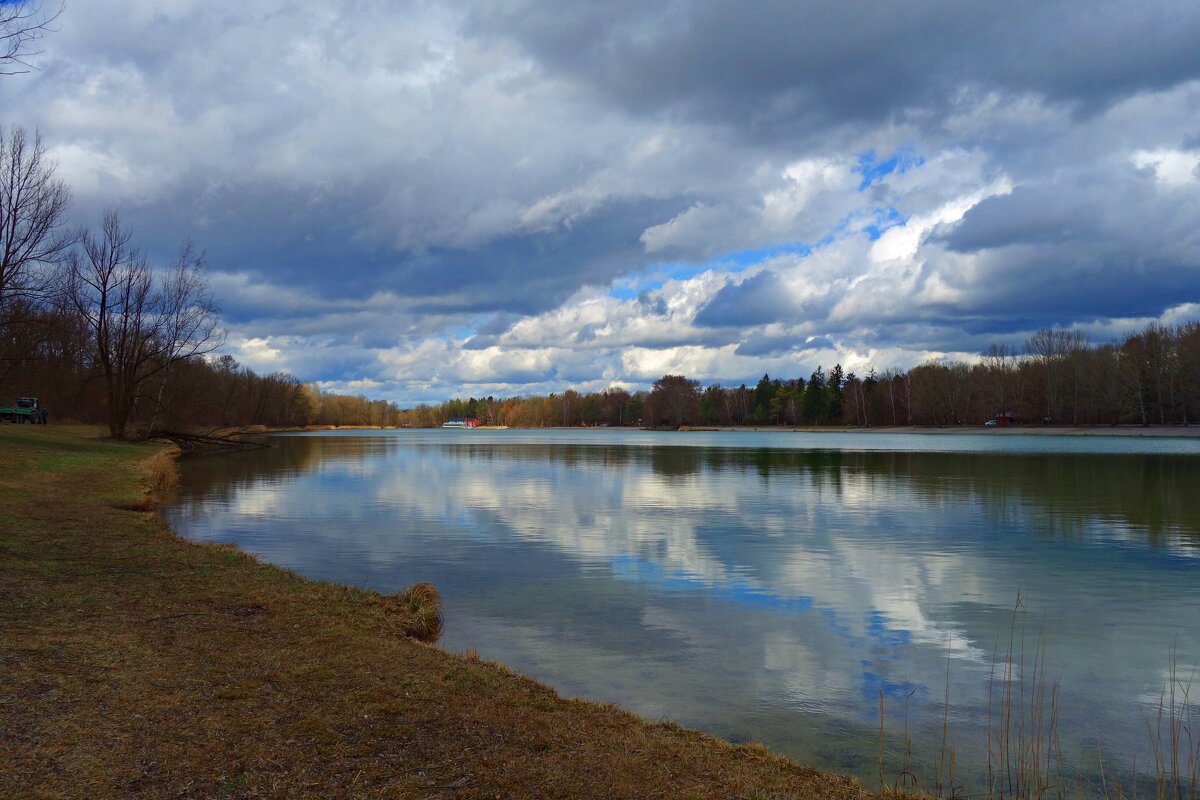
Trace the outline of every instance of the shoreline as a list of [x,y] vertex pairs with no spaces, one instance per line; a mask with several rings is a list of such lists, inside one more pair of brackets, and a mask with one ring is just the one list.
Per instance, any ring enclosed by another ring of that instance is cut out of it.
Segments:
[[0,518],[7,532],[0,542],[0,662],[10,674],[0,685],[6,720],[0,741],[7,767],[0,779],[0,797],[28,792],[67,797],[85,788],[91,796],[347,796],[772,797],[874,800],[896,794],[866,790],[854,780],[798,765],[757,745],[734,745],[668,721],[651,722],[610,705],[560,697],[555,690],[469,652],[459,655],[406,638],[393,606],[375,592],[315,581],[261,562],[233,546],[190,542],[176,535],[159,515],[147,485],[170,483],[162,446],[107,441],[86,427],[0,428]]
[[1027,436],[1031,435],[1075,437],[1085,436],[1110,437],[1200,438],[1200,426],[1024,426],[990,427],[976,425],[935,427],[915,426],[880,427],[752,427],[721,427],[714,430],[733,432],[751,431],[761,432],[846,433],[870,435],[889,434],[952,436],[961,435],[1014,436]]
[[[1024,425],[1000,427],[973,425],[935,427],[931,426],[883,426],[871,427],[849,426],[695,426],[672,428],[643,428],[631,426],[548,426],[540,427],[480,426],[477,430],[500,430],[635,431],[640,430],[664,433],[712,432],[733,433],[798,433],[878,435],[886,434],[949,436],[981,435],[994,436],[1126,437],[1137,438],[1200,438],[1200,425],[1164,425],[1074,426],[1056,425],[1046,426]],[[397,426],[311,425],[303,427],[278,427],[255,426],[233,429],[234,433],[249,435],[257,434],[338,431],[442,430],[438,427],[410,428]]]

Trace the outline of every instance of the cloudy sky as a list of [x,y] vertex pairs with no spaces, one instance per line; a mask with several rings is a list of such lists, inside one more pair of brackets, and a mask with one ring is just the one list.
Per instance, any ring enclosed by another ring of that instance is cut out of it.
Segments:
[[117,207],[147,251],[164,261],[187,239],[204,249],[232,355],[258,371],[284,370],[332,388],[410,403],[447,397],[643,385],[669,371],[725,383],[807,375],[816,365],[903,367],[931,358],[968,358],[991,342],[1019,344],[1038,327],[1076,325],[1101,342],[1153,319],[1171,322],[1200,317],[1200,3],[1128,0],[994,3],[965,0],[788,2],[494,0],[483,2],[256,0],[72,0],[30,74],[0,78],[0,122],[38,128],[74,193],[74,221],[95,226],[104,208]]

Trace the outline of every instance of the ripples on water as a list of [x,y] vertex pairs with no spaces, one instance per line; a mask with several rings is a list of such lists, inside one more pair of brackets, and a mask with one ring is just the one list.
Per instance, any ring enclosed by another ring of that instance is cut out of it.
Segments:
[[185,463],[183,492],[167,516],[183,535],[230,542],[305,575],[390,592],[418,580],[432,580],[446,599],[445,647],[473,649],[573,694],[617,703],[650,718],[666,716],[736,741],[755,740],[813,764],[877,780],[878,697],[884,693],[890,754],[898,753],[906,697],[915,750],[928,755],[939,743],[947,664],[950,670],[951,737],[960,761],[984,760],[989,674],[999,642],[1005,646],[1018,589],[1026,605],[1027,654],[1042,630],[1050,678],[1060,680],[1063,744],[1075,769],[1093,769],[1098,743],[1108,769],[1148,756],[1142,711],[1158,701],[1173,646],[1182,665],[1200,663],[1200,441],[1039,437],[717,433],[450,431],[439,430],[272,437],[278,447],[256,453],[198,459]]

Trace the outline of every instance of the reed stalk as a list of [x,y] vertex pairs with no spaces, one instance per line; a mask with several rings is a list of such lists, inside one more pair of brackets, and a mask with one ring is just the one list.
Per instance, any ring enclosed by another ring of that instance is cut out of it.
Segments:
[[[1112,771],[1105,761],[1099,729],[1095,736],[1099,784],[1068,774],[1062,747],[1060,717],[1061,685],[1048,677],[1044,614],[1032,643],[1028,629],[1026,601],[1019,591],[1011,613],[1006,649],[997,635],[989,669],[985,766],[981,793],[965,795],[955,781],[957,758],[950,731],[951,685],[951,645],[947,642],[946,669],[940,737],[934,762],[927,773],[914,762],[910,725],[910,702],[917,689],[906,690],[903,701],[903,761],[891,789],[921,788],[916,772],[934,776],[926,789],[935,796],[961,800],[978,797],[993,800],[1063,800],[1096,796],[1109,800],[1137,800],[1140,788],[1154,787],[1154,800],[1200,800],[1200,716],[1190,698],[1200,665],[1181,675],[1176,646],[1171,647],[1167,676],[1155,708],[1143,712],[1151,758],[1140,776],[1136,759],[1130,773]],[[885,697],[882,688],[879,693],[879,769],[881,785],[885,785]]]

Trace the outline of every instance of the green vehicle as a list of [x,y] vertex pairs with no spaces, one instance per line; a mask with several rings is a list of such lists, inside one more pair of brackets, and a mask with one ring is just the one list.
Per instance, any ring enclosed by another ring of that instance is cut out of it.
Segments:
[[46,424],[47,412],[39,406],[38,398],[32,397],[22,397],[17,399],[13,406],[0,407],[0,420],[4,420],[17,423]]

